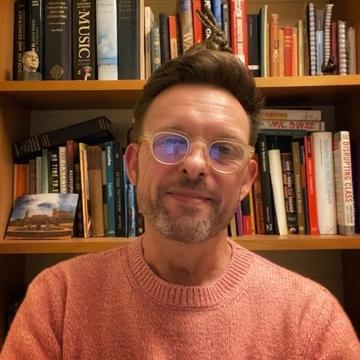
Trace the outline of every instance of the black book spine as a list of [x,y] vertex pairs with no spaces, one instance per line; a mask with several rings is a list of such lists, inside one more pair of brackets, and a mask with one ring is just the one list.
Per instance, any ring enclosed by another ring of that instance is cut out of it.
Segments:
[[71,12],[72,14],[71,0],[45,0],[44,27],[45,42],[44,57],[44,80],[72,80],[72,23]]
[[73,75],[73,79],[78,80],[96,80],[96,25],[95,0],[73,0]]
[[163,64],[167,61],[169,60],[170,56],[169,33],[168,19],[169,17],[167,14],[161,13],[159,16],[160,39],[161,60],[162,65]]
[[260,44],[259,37],[259,18],[258,14],[250,14],[247,16],[248,30],[248,43],[249,63],[248,67],[252,74],[256,77],[260,76],[260,63],[259,48]]
[[258,142],[257,142],[259,158],[260,170],[260,175],[262,191],[263,201],[263,206],[265,229],[265,234],[274,234],[274,221],[272,203],[272,193],[270,175],[269,163],[267,151],[267,142],[266,135],[260,133],[258,136]]
[[119,141],[114,141],[113,153],[114,157],[113,167],[114,175],[114,188],[115,210],[115,236],[126,236],[125,217],[124,213],[125,211],[125,200],[124,191],[125,185],[124,185],[123,162],[123,153],[121,145]]
[[118,79],[140,79],[140,0],[118,0],[117,5],[118,44]]
[[19,160],[28,158],[37,154],[43,149],[64,144],[65,144],[68,139],[73,139],[79,141],[94,143],[109,140],[113,138],[110,125],[112,123],[107,118],[102,116],[97,118],[52,131],[50,132],[31,137],[21,141],[15,142],[13,146],[14,159]]
[[81,176],[80,165],[79,150],[79,146],[78,142],[74,141],[73,144],[73,154],[74,176],[74,193],[77,193],[79,195],[78,202],[75,215],[74,229],[74,236],[79,237],[83,237],[84,235],[83,213],[82,206]]
[[49,175],[48,179],[49,183],[49,193],[59,193],[60,191],[60,187],[59,166],[59,160],[58,149],[53,149],[55,150],[49,150],[48,154],[49,168]]
[[27,9],[25,0],[18,0],[15,2],[14,21],[14,37],[13,60],[13,80],[18,80],[19,76],[23,69],[22,58],[23,55],[26,50],[26,42],[27,20]]
[[30,0],[29,11],[29,50],[35,51],[37,53],[39,60],[39,67],[37,71],[42,74],[44,69],[43,67],[44,61],[44,53],[43,49],[44,45],[43,26],[43,0]]

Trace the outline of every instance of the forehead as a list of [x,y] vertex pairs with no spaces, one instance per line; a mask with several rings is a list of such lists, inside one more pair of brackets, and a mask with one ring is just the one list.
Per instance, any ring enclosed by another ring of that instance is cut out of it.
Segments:
[[250,131],[250,124],[249,119],[243,107],[233,95],[225,90],[214,86],[193,84],[182,84],[168,88],[161,93],[154,99],[144,117],[143,130],[150,132],[169,129],[176,129],[184,131],[191,135],[211,138],[224,136],[235,138],[239,138],[244,141],[248,142]]

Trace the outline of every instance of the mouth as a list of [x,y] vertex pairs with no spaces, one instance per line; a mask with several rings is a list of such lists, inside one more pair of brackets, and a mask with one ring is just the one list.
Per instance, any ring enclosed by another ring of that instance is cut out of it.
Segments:
[[190,205],[208,203],[206,202],[212,201],[212,198],[207,194],[201,193],[194,191],[176,191],[172,192],[166,192],[166,194],[178,201],[187,204],[192,204]]

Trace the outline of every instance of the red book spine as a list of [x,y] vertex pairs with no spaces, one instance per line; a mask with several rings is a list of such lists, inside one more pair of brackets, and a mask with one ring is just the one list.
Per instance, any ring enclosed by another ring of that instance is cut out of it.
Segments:
[[203,39],[203,27],[201,22],[197,14],[197,10],[201,11],[201,0],[193,0],[192,3],[192,9],[193,23],[194,43],[194,44],[201,43]]
[[308,209],[309,229],[310,235],[319,235],[318,221],[317,216],[317,208],[315,188],[315,171],[314,167],[313,150],[312,152],[313,146],[312,139],[307,136],[304,138],[305,152],[305,159],[306,167],[307,183],[308,205]]
[[291,27],[285,27],[283,28],[284,36],[284,75],[287,76],[292,76],[293,71],[292,73],[293,59],[292,61],[293,53],[293,28]]
[[242,24],[243,44],[243,53],[245,60],[245,64],[248,65],[248,35],[247,16],[247,0],[241,0],[242,20]]
[[237,54],[238,50],[237,39],[237,27],[236,6],[236,1],[238,0],[229,0],[229,13],[230,33],[230,43],[233,54]]

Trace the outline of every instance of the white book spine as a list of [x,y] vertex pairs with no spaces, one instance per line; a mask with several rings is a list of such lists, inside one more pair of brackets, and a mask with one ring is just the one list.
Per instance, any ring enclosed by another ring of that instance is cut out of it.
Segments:
[[353,235],[355,230],[354,197],[353,189],[352,168],[351,150],[350,141],[350,135],[348,131],[339,131],[334,134],[333,139],[333,147],[334,165],[335,181],[336,207],[338,230],[340,234],[347,235]]
[[145,9],[144,21],[145,33],[145,72],[146,78],[149,78],[151,74],[152,70],[152,65],[151,44],[151,30],[154,25],[154,14],[149,6],[146,6]]
[[66,146],[59,146],[59,163],[60,183],[60,193],[67,193],[67,187],[68,189],[67,180],[67,170],[66,151]]
[[97,52],[98,74],[98,80],[118,80],[118,52],[117,29],[117,0],[96,0],[96,19],[97,41]]
[[273,150],[268,150],[269,165],[270,171],[270,175],[272,187],[274,198],[275,210],[279,233],[281,235],[287,235],[288,233],[285,205],[285,200],[282,173],[280,150],[276,149],[271,149]]
[[325,131],[325,121],[291,120],[261,120],[260,128],[266,130],[272,129],[281,130],[296,130],[317,131]]
[[312,134],[315,175],[315,186],[318,220],[319,230],[320,234],[337,234],[336,206],[335,194],[334,173],[332,143],[332,132],[316,132]]
[[345,75],[348,73],[348,69],[347,62],[348,61],[347,56],[346,25],[345,21],[338,20],[338,51],[338,57],[339,75]]

